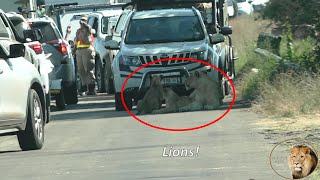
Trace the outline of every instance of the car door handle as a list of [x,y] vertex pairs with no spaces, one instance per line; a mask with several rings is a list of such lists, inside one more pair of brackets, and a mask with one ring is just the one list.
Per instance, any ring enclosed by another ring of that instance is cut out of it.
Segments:
[[2,68],[1,70],[0,68],[0,74],[4,73],[3,72]]

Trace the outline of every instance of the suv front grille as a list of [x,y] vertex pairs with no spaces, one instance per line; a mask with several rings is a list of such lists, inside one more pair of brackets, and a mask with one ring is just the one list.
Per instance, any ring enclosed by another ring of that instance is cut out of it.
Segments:
[[[142,64],[146,64],[154,61],[166,58],[189,58],[191,57],[191,53],[187,52],[188,53],[171,54],[167,54],[151,55],[147,55],[139,56],[139,58]],[[167,66],[185,64],[193,63],[192,61],[174,60],[170,60],[168,61],[158,62],[152,65],[153,66]]]

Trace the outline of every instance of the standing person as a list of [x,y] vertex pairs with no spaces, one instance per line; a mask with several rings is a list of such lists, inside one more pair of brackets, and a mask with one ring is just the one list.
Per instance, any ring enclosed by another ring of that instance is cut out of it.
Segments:
[[81,91],[81,95],[96,95],[97,93],[95,87],[95,77],[94,73],[95,63],[95,51],[92,45],[93,43],[94,38],[93,36],[91,27],[87,24],[87,17],[83,15],[80,19],[80,28],[77,30],[76,35],[75,41],[76,51],[76,58],[78,71],[82,84]]

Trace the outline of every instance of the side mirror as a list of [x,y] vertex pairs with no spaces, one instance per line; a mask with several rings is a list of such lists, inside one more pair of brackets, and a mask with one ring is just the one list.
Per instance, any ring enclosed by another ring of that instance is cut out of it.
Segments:
[[210,36],[210,40],[211,44],[216,44],[221,43],[225,41],[225,39],[224,35],[217,33],[218,34],[214,34]]
[[250,5],[253,1],[254,0],[249,0],[248,2]]
[[109,40],[111,41],[107,41],[105,44],[105,48],[111,50],[119,50],[120,48],[120,47],[118,42],[114,40]]
[[32,40],[30,41],[39,41],[43,36],[40,30],[38,29],[31,29],[29,30],[25,30],[23,31],[24,37],[24,39],[28,39],[28,38]]
[[112,35],[107,35],[105,38],[105,42],[109,42],[108,41],[112,40]]
[[234,32],[232,32],[232,27],[230,26],[224,26],[226,27],[222,27],[220,31],[221,34],[226,35],[224,36],[230,35]]
[[12,44],[11,46],[10,44],[9,51],[10,51],[9,58],[16,58],[25,56],[25,45],[23,44]]
[[73,48],[75,44],[74,45],[74,41],[70,40],[68,42],[71,48]]

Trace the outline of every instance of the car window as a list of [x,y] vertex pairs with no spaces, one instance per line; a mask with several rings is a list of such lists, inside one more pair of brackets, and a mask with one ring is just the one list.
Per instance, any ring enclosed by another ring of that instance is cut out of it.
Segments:
[[50,41],[57,40],[60,38],[58,37],[50,23],[44,22],[40,22],[38,23],[33,23],[31,26],[32,29],[40,29],[41,33],[42,31],[43,36],[40,40],[41,43],[46,43]]
[[95,37],[97,35],[98,31],[98,18],[95,17],[94,20],[92,27],[95,31],[96,32]]
[[101,28],[101,32],[104,34],[108,34],[109,30],[108,27],[109,21],[109,17],[103,17],[101,20],[101,24],[102,24]]
[[7,56],[7,55],[4,50],[2,46],[0,46],[0,58],[6,58]]
[[0,37],[9,37],[9,35],[7,31],[6,27],[2,19],[2,16],[0,19]]
[[20,37],[24,37],[23,31],[26,30],[30,29],[30,27],[27,22],[26,22],[19,20],[11,20],[11,21],[13,24],[17,32]]
[[120,33],[123,28],[124,27],[127,14],[125,13],[126,14],[122,14],[119,19],[117,23],[115,31],[116,33]]
[[88,25],[90,25],[92,28],[93,24],[93,21],[94,17],[88,17],[88,21],[87,19]]

